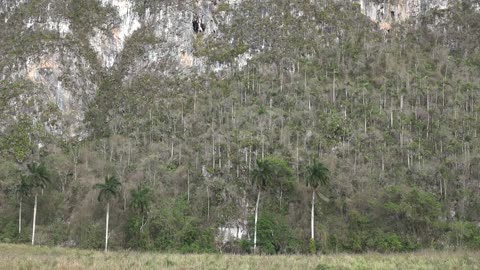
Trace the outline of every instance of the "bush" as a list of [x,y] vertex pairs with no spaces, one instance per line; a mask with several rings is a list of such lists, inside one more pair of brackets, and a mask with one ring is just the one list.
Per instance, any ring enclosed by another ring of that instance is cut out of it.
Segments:
[[103,245],[103,239],[104,241],[103,235],[104,231],[103,227],[98,224],[79,224],[79,226],[75,228],[74,232],[73,239],[80,248],[91,249],[100,249]]
[[316,254],[316,244],[314,239],[310,239],[309,246],[309,250],[311,254]]
[[[298,239],[297,240],[287,223],[284,216],[265,211],[259,218],[257,226],[257,245],[262,253],[271,254],[287,253],[292,252],[299,252],[300,246]],[[254,224],[252,222],[250,228],[254,228]]]
[[214,235],[213,229],[208,228],[204,228],[198,219],[188,213],[188,205],[185,200],[181,199],[176,201],[174,200],[168,202],[165,206],[160,208],[157,217],[151,221],[148,229],[149,233],[153,240],[153,244],[156,249],[163,251],[179,251],[183,253],[206,253],[215,252]]
[[450,241],[454,246],[461,247],[467,247],[473,249],[480,250],[480,228],[471,222],[459,221],[451,224],[450,227],[450,231],[449,235]]
[[17,238],[18,234],[18,223],[17,225],[14,221],[10,221],[5,224],[0,224],[0,241],[5,243],[9,243],[13,241],[11,240]]
[[145,225],[142,229],[142,217],[135,215],[129,219],[125,227],[125,247],[129,248],[141,250],[147,250],[153,248],[153,242],[148,231],[148,226]]
[[69,226],[64,223],[60,221],[58,221],[48,226],[47,231],[48,229],[49,238],[49,242],[54,245],[60,245],[64,243],[68,240],[69,236]]
[[397,234],[393,233],[388,233],[390,234],[385,234],[378,238],[376,242],[376,250],[382,252],[399,252],[404,251],[406,250],[406,246],[402,240]]

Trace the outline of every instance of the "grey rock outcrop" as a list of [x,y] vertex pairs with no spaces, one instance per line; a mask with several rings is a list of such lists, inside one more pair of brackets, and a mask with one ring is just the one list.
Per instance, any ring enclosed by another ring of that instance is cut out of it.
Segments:
[[388,23],[405,21],[410,18],[414,18],[426,13],[428,10],[435,9],[446,9],[451,1],[447,0],[386,0],[382,1],[374,0],[359,0],[355,1],[361,6],[361,12],[367,16],[372,20],[376,22],[384,22]]
[[[89,0],[89,3],[96,3],[110,14],[84,33],[79,33],[81,27],[72,14],[72,1],[44,0],[38,11],[33,0],[0,0],[0,32],[11,32],[10,39],[17,34],[29,36],[33,33],[48,33],[48,42],[38,41],[37,50],[26,49],[18,54],[18,48],[8,48],[0,52],[0,82],[7,86],[16,81],[27,81],[32,84],[31,91],[15,97],[8,101],[12,106],[0,109],[1,115],[5,115],[0,122],[4,126],[26,113],[41,122],[43,107],[53,105],[58,109],[60,116],[51,123],[43,122],[46,129],[54,134],[72,137],[79,136],[83,138],[86,134],[83,122],[90,101],[95,97],[100,84],[99,77],[110,74],[121,68],[121,78],[125,84],[137,75],[143,73],[157,74],[162,76],[222,71],[230,66],[220,62],[209,62],[205,56],[195,55],[195,46],[210,37],[222,38],[221,27],[229,24],[235,14],[234,10],[244,3],[240,0],[199,0],[185,1],[169,0],[165,1],[103,0]],[[452,0],[351,0],[358,4],[365,15],[388,28],[390,23],[403,21],[409,18],[416,17],[433,8],[446,9]],[[237,56],[233,64],[236,69],[244,66],[251,57],[252,51],[248,51]],[[146,43],[134,37],[139,33],[147,33],[154,40]],[[136,42],[140,49],[134,53],[126,51],[127,47]],[[26,103],[37,104],[35,109],[23,107]],[[227,6],[231,13],[221,10]],[[36,101],[29,103],[29,98]]]

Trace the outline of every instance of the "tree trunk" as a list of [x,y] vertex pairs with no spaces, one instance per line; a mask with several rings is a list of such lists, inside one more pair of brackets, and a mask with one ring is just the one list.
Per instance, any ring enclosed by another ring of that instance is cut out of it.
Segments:
[[107,203],[106,221],[105,240],[105,252],[109,251],[108,250],[108,241],[109,235],[108,231],[109,223],[109,203]]
[[313,189],[312,194],[312,200],[311,217],[311,240],[314,240],[314,213],[315,197],[315,192]]
[[335,105],[336,101],[336,80],[335,71],[334,69],[333,76],[333,87],[332,96],[332,100]]
[[142,215],[142,218],[140,230],[141,234],[143,231],[143,229],[147,222],[147,220],[145,220],[145,215]]
[[281,186],[280,189],[280,209],[282,206],[282,202],[283,194],[283,190]]
[[209,222],[210,218],[210,198],[209,187],[207,183],[207,219]]
[[259,189],[257,197],[257,200],[255,210],[255,217],[254,234],[254,254],[256,253],[257,235],[257,229],[258,213],[260,197],[261,190]]
[[18,223],[19,229],[18,227],[19,232],[19,236],[21,234],[22,222],[22,201],[20,201],[19,206],[19,218]]
[[36,193],[35,195],[35,200],[34,207],[33,220],[32,237],[32,245],[34,245],[35,237],[35,231],[36,221],[37,205],[37,197],[38,197]]
[[189,169],[187,172],[187,200],[189,203],[190,199],[190,184],[189,173]]

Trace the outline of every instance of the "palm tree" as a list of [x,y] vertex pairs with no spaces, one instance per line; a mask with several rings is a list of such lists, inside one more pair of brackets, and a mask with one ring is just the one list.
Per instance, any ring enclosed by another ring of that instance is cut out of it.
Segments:
[[32,245],[34,245],[35,238],[36,218],[37,208],[37,204],[38,190],[41,189],[43,194],[43,191],[50,182],[50,177],[46,167],[42,164],[34,163],[27,165],[28,170],[28,174],[25,178],[25,182],[28,186],[34,190],[34,194],[35,198],[34,207],[32,231]]
[[252,179],[258,190],[255,210],[254,245],[254,253],[256,252],[257,236],[257,230],[258,214],[260,198],[261,191],[273,186],[274,180],[279,182],[280,186],[285,185],[289,186],[291,184],[290,180],[293,174],[291,168],[289,167],[287,162],[279,158],[271,156],[266,158],[262,160],[257,160],[257,165],[252,174]]
[[315,195],[316,191],[319,186],[324,186],[328,184],[329,178],[328,176],[329,172],[328,168],[324,164],[314,160],[313,165],[309,166],[307,175],[306,184],[312,188],[312,197],[311,220],[311,252],[313,253],[316,251],[314,239],[314,217]]
[[147,186],[143,188],[139,187],[135,190],[132,190],[131,193],[132,198],[131,207],[136,210],[138,210],[140,215],[142,216],[142,224],[140,228],[141,232],[147,221],[144,219],[149,219],[146,216],[152,200],[151,188],[150,190]]
[[257,195],[257,199],[255,209],[254,232],[254,253],[256,252],[257,236],[257,230],[258,214],[259,206],[261,191],[271,184],[273,177],[273,171],[268,159],[262,160],[257,160],[257,167],[253,170],[252,175],[252,179],[258,191]]
[[26,176],[22,176],[20,182],[15,186],[15,190],[14,191],[19,202],[19,208],[18,227],[18,231],[19,235],[21,234],[22,226],[22,204],[23,198],[29,195],[31,191],[31,187],[28,182],[28,178]]
[[109,220],[109,208],[110,200],[115,197],[117,197],[119,193],[119,189],[121,186],[121,184],[115,176],[111,176],[111,177],[106,176],[105,179],[105,183],[93,185],[95,189],[100,189],[100,192],[98,198],[99,201],[106,201],[107,203],[106,214],[106,221],[105,244],[105,252],[109,251],[108,250],[108,240],[109,236],[108,232]]

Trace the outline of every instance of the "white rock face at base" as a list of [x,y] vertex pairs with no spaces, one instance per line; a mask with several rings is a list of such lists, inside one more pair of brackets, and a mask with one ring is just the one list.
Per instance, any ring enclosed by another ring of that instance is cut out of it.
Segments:
[[246,238],[248,233],[247,230],[247,222],[244,220],[236,220],[232,222],[231,222],[224,226],[218,228],[217,241],[223,243],[221,244],[225,244],[230,241],[237,240],[245,239]]

